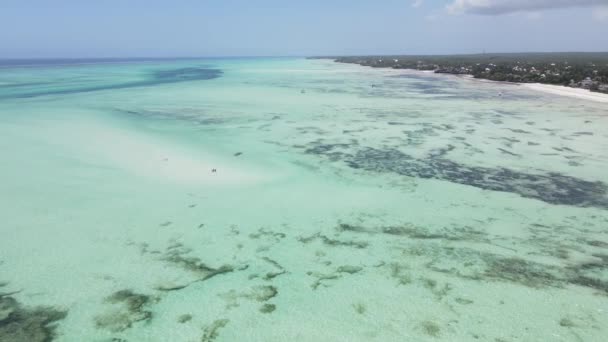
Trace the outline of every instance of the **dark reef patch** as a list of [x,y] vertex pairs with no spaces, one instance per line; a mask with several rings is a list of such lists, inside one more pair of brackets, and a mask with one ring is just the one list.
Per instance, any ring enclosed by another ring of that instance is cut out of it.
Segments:
[[[489,260],[488,267],[485,271],[484,275],[489,278],[497,279],[522,284],[526,286],[535,288],[547,286],[555,286],[559,281],[559,277],[555,269],[551,269],[544,265],[528,261],[518,258],[494,258]],[[549,273],[549,270],[554,271]]]
[[368,247],[369,243],[365,241],[344,241],[330,238],[326,236],[319,233],[314,234],[308,237],[298,237],[298,241],[306,244],[311,242],[317,239],[321,239],[324,244],[331,246],[339,246],[354,247],[360,249]]
[[311,283],[311,287],[314,291],[320,286],[329,287],[330,285],[324,281],[331,280],[336,280],[344,277],[350,275],[354,275],[364,270],[359,266],[355,266],[345,265],[337,268],[334,272],[330,273],[323,273],[310,271],[306,274],[316,278],[315,282]]
[[211,267],[202,262],[199,258],[185,256],[189,251],[178,246],[177,248],[171,248],[163,259],[165,261],[176,265],[186,270],[194,273],[200,276],[200,281],[206,280],[220,274],[232,272],[234,271],[234,267],[228,265],[224,265],[217,268]]
[[268,272],[264,275],[263,279],[268,281],[273,279],[279,276],[287,273],[283,266],[282,266],[277,262],[274,260],[267,257],[262,257],[262,259],[270,264],[275,267],[278,271],[274,272]]
[[344,223],[340,223],[335,230],[342,232],[364,233],[371,234],[383,234],[407,237],[411,239],[430,240],[442,239],[452,241],[487,241],[486,233],[479,231],[467,226],[459,227],[446,227],[436,231],[430,231],[429,229],[421,227],[408,223],[399,225],[376,227],[366,227]]
[[180,315],[177,320],[179,324],[180,323],[186,323],[192,320],[192,315],[188,314],[182,314],[184,315]]
[[343,273],[354,274],[359,272],[363,270],[363,268],[359,266],[355,266],[346,265],[338,267],[337,272],[339,273]]
[[262,237],[270,237],[274,239],[277,242],[286,237],[285,233],[266,230],[266,229],[262,227],[255,233],[248,234],[251,239],[258,239]]
[[344,144],[317,144],[304,150],[306,153],[324,156],[333,161],[342,161],[351,168],[380,173],[394,173],[406,176],[427,179],[436,179],[475,187],[487,190],[514,193],[526,198],[536,199],[551,204],[585,207],[594,207],[608,209],[608,185],[602,182],[593,182],[552,172],[541,174],[531,174],[504,168],[494,168],[470,166],[439,157],[431,157],[424,159],[417,159],[398,150],[389,148],[385,149],[377,149],[368,147],[360,148],[353,153],[343,152]]
[[203,126],[218,125],[226,123],[231,121],[231,118],[213,116],[204,109],[196,108],[177,108],[173,110],[163,110],[135,109],[128,109],[114,108],[113,110],[119,113],[131,116],[160,120],[177,120],[184,121]]
[[418,257],[423,255],[432,259],[425,265],[432,271],[448,274],[471,280],[480,281],[484,280],[508,282],[532,288],[543,288],[547,287],[562,288],[569,285],[582,286],[596,291],[602,295],[608,295],[608,282],[605,278],[605,274],[608,270],[608,255],[593,254],[595,261],[578,264],[563,266],[542,263],[522,258],[505,256],[466,248],[456,248],[452,247],[438,248],[431,246],[417,246],[404,250],[404,254]]
[[[163,282],[157,285],[154,289],[161,291],[174,291],[183,289],[195,283],[207,280],[221,274],[233,272],[233,271],[246,269],[249,265],[245,265],[240,268],[236,268],[230,265],[224,265],[217,267],[212,267],[203,262],[200,258],[189,256],[192,251],[190,248],[184,247],[182,243],[178,242],[173,242],[160,257],[160,260],[187,271],[189,275],[180,281],[176,282],[170,281]],[[147,249],[145,246],[142,251],[143,254],[148,253]],[[161,251],[152,251],[151,254],[161,254]]]
[[440,335],[441,330],[440,326],[436,323],[431,321],[425,321],[419,324],[419,326],[424,333],[429,336],[434,337],[439,337]]
[[412,282],[412,278],[410,272],[409,266],[396,263],[392,263],[388,265],[390,272],[390,277],[396,279],[399,285],[407,285]]
[[238,292],[233,289],[226,293],[218,295],[227,302],[226,309],[231,309],[239,306],[239,300],[243,298],[252,301],[264,303],[259,310],[263,313],[270,313],[276,309],[276,305],[267,302],[278,295],[278,290],[275,286],[267,285],[252,286],[249,290],[242,292]]
[[218,336],[219,338],[219,331],[223,328],[229,323],[229,319],[220,319],[216,320],[211,324],[207,326],[203,329],[203,335],[201,338],[201,342],[209,342],[214,341]]
[[501,152],[501,153],[513,156],[520,157],[522,156],[520,155],[507,150],[500,148],[497,149]]
[[260,302],[265,302],[277,296],[278,295],[278,291],[276,287],[268,285],[264,285],[258,286],[253,287],[251,292],[243,296],[250,299]]
[[260,308],[260,312],[265,313],[271,313],[276,310],[276,305],[274,304],[265,304]]
[[158,83],[174,83],[187,81],[206,80],[217,78],[223,75],[223,71],[218,69],[198,67],[189,67],[187,68],[183,68],[167,70],[160,70],[151,73],[152,79]]
[[55,328],[53,324],[67,316],[67,311],[58,310],[53,308],[43,307],[31,308],[23,308],[13,297],[5,296],[0,296],[0,341],[7,342],[51,342],[55,337]]
[[203,67],[190,67],[166,70],[156,70],[143,75],[143,79],[138,81],[110,84],[104,84],[98,81],[94,81],[89,85],[79,85],[83,81],[76,79],[73,83],[69,80],[55,83],[57,87],[48,88],[44,83],[40,88],[32,90],[20,90],[19,87],[12,87],[0,94],[0,99],[34,98],[35,97],[51,95],[64,95],[93,92],[98,91],[152,86],[190,81],[208,80],[218,78],[223,75],[223,71],[219,69]]
[[121,332],[130,328],[135,322],[149,321],[152,317],[152,312],[145,308],[153,301],[150,296],[136,293],[130,290],[122,290],[114,293],[105,299],[105,303],[111,305],[111,310],[95,317],[95,324],[97,328],[104,329],[114,332]]
[[356,303],[352,305],[354,306],[353,307],[355,311],[355,312],[361,315],[363,315],[366,311],[366,306],[362,303]]

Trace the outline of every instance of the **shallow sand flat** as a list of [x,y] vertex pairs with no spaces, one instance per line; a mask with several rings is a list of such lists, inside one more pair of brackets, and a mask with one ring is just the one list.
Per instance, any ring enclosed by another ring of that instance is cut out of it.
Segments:
[[[25,82],[31,77],[60,77],[70,81],[71,93],[0,100],[0,179],[0,213],[3,219],[0,243],[0,291],[20,305],[23,327],[35,328],[39,305],[54,309],[54,341],[282,341],[288,339],[300,341],[604,341],[607,332],[608,204],[607,190],[608,140],[605,104],[533,92],[523,87],[422,74],[403,74],[324,61],[296,59],[244,59],[53,68],[38,72],[11,70],[5,82]],[[150,72],[202,67],[222,69],[223,75],[216,79],[115,89],[108,85],[145,78]],[[80,87],[95,87],[95,74],[101,74],[107,90],[81,92],[71,83],[75,74],[91,75]]]

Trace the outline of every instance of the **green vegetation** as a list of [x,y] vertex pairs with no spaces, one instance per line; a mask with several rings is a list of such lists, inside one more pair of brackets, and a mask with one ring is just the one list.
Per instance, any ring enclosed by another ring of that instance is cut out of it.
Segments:
[[429,56],[370,56],[328,57],[342,63],[353,63],[365,66],[384,68],[426,70],[432,70],[436,73],[471,75],[477,78],[500,81],[523,83],[539,83],[559,85],[588,89],[594,91],[608,93],[608,52],[580,53],[520,53]]

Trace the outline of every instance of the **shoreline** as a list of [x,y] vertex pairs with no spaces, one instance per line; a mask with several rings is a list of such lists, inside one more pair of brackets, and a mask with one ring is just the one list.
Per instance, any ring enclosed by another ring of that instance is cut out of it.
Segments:
[[608,94],[593,92],[589,90],[581,88],[574,88],[563,86],[538,83],[515,83],[528,89],[540,92],[561,96],[571,97],[581,99],[605,103],[608,103]]
[[338,62],[334,60],[335,63],[352,64],[364,67],[386,71],[389,70],[402,74],[415,73],[423,74],[427,76],[433,75],[438,77],[447,76],[452,76],[475,81],[492,83],[505,84],[523,87],[530,90],[554,95],[574,98],[603,103],[608,103],[608,94],[597,92],[593,92],[587,89],[581,88],[575,88],[559,85],[536,83],[521,83],[501,81],[497,81],[481,78],[476,78],[469,74],[436,73],[431,70],[421,70],[404,68],[404,69],[385,68],[368,66],[354,63],[348,63]]

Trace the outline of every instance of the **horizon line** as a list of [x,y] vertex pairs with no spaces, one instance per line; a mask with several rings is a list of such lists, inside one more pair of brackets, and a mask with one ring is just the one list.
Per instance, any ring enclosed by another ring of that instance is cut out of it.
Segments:
[[0,57],[0,61],[38,60],[125,60],[129,59],[134,60],[156,60],[179,59],[192,59],[247,58],[293,58],[324,57],[328,58],[333,57],[362,57],[385,56],[452,56],[502,54],[546,54],[550,53],[559,54],[565,54],[580,53],[584,54],[603,53],[608,53],[608,50],[604,51],[532,51],[502,52],[498,51],[494,52],[480,52],[458,53],[439,53],[435,54],[413,53],[380,53],[376,54],[364,53],[358,54],[354,53],[342,54],[321,54],[299,55],[225,55],[203,56],[133,56],[93,57],[89,56],[85,57],[63,57],[59,56],[49,57]]

